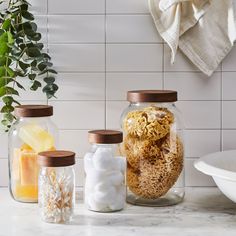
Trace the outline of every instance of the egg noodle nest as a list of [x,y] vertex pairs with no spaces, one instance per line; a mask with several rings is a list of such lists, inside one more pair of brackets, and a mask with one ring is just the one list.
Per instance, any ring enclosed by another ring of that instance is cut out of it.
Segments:
[[123,122],[123,126],[126,136],[124,140],[123,149],[124,154],[127,158],[128,163],[127,174],[127,184],[130,190],[136,195],[146,199],[155,199],[166,194],[168,191],[176,182],[183,169],[183,145],[178,135],[171,128],[174,123],[174,115],[167,108],[151,106],[143,109],[129,112]]

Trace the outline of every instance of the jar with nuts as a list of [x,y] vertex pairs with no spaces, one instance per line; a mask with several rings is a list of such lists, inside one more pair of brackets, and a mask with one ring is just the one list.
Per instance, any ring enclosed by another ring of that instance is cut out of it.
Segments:
[[123,155],[127,158],[127,200],[130,204],[149,206],[166,206],[176,204],[182,201],[184,197],[184,156],[183,133],[183,126],[180,113],[176,107],[177,95],[177,91],[161,90],[140,90],[138,91],[127,91],[127,100],[131,103],[125,110],[122,115],[121,122],[124,135],[124,139],[121,151]]

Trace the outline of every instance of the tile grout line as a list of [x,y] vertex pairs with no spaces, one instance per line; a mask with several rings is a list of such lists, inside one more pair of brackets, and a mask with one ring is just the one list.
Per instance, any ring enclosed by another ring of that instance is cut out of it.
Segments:
[[107,9],[106,0],[104,2],[105,11],[104,14],[105,12],[104,18],[105,16],[104,23],[104,29],[105,33],[104,31],[105,47],[104,46],[105,54],[105,75],[104,73],[105,81],[105,89],[104,93],[105,91],[104,98],[105,98],[104,105],[104,127],[106,130],[107,118],[107,14],[106,7]]
[[220,96],[221,100],[220,105],[220,114],[221,112],[220,117],[221,118],[220,121],[221,121],[220,126],[221,130],[220,128],[220,151],[223,151],[223,65],[221,62],[221,85]]

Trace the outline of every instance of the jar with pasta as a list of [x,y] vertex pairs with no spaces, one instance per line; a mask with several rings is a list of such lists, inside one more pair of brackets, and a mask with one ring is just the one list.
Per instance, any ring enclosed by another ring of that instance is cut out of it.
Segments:
[[161,90],[141,90],[137,91],[128,91],[127,95],[127,99],[130,103],[123,113],[121,120],[124,137],[121,153],[127,158],[127,202],[137,205],[156,206],[166,206],[176,204],[182,201],[184,197],[184,156],[183,133],[183,126],[180,113],[176,107],[177,95],[177,91]]
[[38,179],[39,167],[37,161],[37,156],[39,152],[53,150],[57,147],[58,137],[58,130],[50,118],[53,114],[53,107],[46,105],[21,105],[15,107],[15,115],[17,119],[15,123],[12,126],[9,132],[9,168],[10,184],[9,184],[11,195],[15,200],[23,202],[38,202]]

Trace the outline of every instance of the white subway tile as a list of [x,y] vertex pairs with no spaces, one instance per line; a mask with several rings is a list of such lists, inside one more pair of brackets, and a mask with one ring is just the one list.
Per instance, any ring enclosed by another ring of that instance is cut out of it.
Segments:
[[106,0],[107,13],[111,14],[112,13],[148,13],[149,11],[148,5],[148,1],[146,0]]
[[43,15],[35,15],[35,21],[38,27],[38,32],[41,33],[42,38],[41,39],[41,40],[45,45],[44,49],[45,48],[47,48],[47,16]]
[[[6,133],[3,132],[5,131],[1,131],[0,136],[1,149],[0,154],[0,159],[5,158],[9,157],[8,156],[8,134]],[[1,168],[2,168],[0,164],[0,171],[1,173]]]
[[9,179],[8,168],[8,159],[0,159],[0,165],[1,169],[0,174],[0,187],[4,187],[8,186]]
[[69,0],[65,1],[61,0],[48,0],[48,10],[49,14],[94,14],[99,13],[97,14],[105,13],[105,0]]
[[126,100],[126,97],[127,91],[131,90],[150,89],[162,89],[162,74],[160,73],[107,73],[106,91],[107,95],[107,100]]
[[93,102],[85,101],[87,102],[79,101],[73,101],[68,102],[64,101],[51,101],[50,104],[54,106],[54,114],[53,119],[55,123],[59,128],[60,129],[97,129],[104,128],[104,111],[105,107],[104,106],[104,102],[99,102],[95,101]]
[[236,72],[223,72],[222,76],[222,86],[223,100],[236,100],[236,94],[235,90],[236,86]]
[[74,169],[75,167],[75,183],[77,187],[82,187],[84,184],[84,176],[85,178],[84,169],[84,164],[82,159],[78,159],[77,157],[76,162]]
[[101,44],[65,44],[61,45],[51,44],[49,46],[51,56],[54,63],[55,67],[58,71],[81,72],[86,71],[90,72],[97,71],[105,71],[105,46]]
[[236,149],[236,130],[223,130],[222,133],[222,142],[223,150],[227,150]]
[[221,143],[221,134],[220,130],[185,130],[184,134],[185,146],[185,156],[188,157],[200,157],[207,154],[214,152],[220,151]]
[[236,101],[223,101],[222,121],[223,125],[223,129],[235,129],[236,127]]
[[162,71],[162,45],[158,44],[120,44],[115,44],[109,45],[108,43],[107,48],[107,71],[111,72],[112,71],[135,71],[139,72],[152,71],[159,72],[157,71]]
[[128,105],[129,104],[128,102],[110,101],[108,101],[106,106],[107,110],[106,115],[106,128],[109,129],[121,129],[121,115],[124,110]]
[[170,72],[172,73],[165,73],[164,76],[164,83],[165,89],[170,89],[178,91],[178,96],[179,100],[220,100],[221,98],[221,74],[217,72],[215,73],[210,77],[208,77],[202,73],[180,72],[175,72],[177,73]]
[[161,38],[157,32],[156,28],[155,27],[151,16],[149,15],[108,15],[107,18],[107,42],[110,43],[128,43],[126,42],[133,43],[149,43],[149,42],[153,43],[162,42]]
[[88,130],[60,130],[60,148],[63,149],[70,150],[76,153],[76,157],[83,158],[86,152],[90,150],[90,145],[88,142]]
[[[36,15],[42,15],[47,14],[47,4],[48,0],[29,0],[30,5],[31,3],[30,10],[31,12]],[[50,3],[51,0],[49,0]]]
[[105,74],[103,73],[59,73],[57,76],[56,84],[57,83],[59,87],[59,89],[56,95],[58,100],[104,100],[105,98]]
[[105,42],[105,15],[50,15],[48,20],[49,34],[48,33],[49,39],[49,43],[96,43]]
[[215,184],[212,178],[212,177],[206,175],[202,173],[195,169],[194,164],[195,159],[187,159],[185,162],[185,183],[187,187],[194,187],[192,186],[199,187],[203,187],[201,186],[208,187],[215,186]]
[[219,101],[178,101],[177,106],[182,113],[183,119],[184,119],[185,127],[188,129],[220,129],[221,125],[221,102]]
[[[21,77],[17,78],[17,80],[20,84],[24,86],[25,90],[23,89],[18,90],[20,96],[16,98],[23,101],[45,101],[46,103],[46,98],[47,100],[45,93],[42,92],[42,87],[35,91],[30,90],[31,85],[32,87],[32,82],[27,78],[20,78]],[[43,86],[45,85],[44,80],[43,82],[42,78],[38,78],[42,85]]]
[[236,49],[235,46],[223,61],[222,64],[222,70],[225,71],[236,71],[236,66],[235,62],[236,58]]

